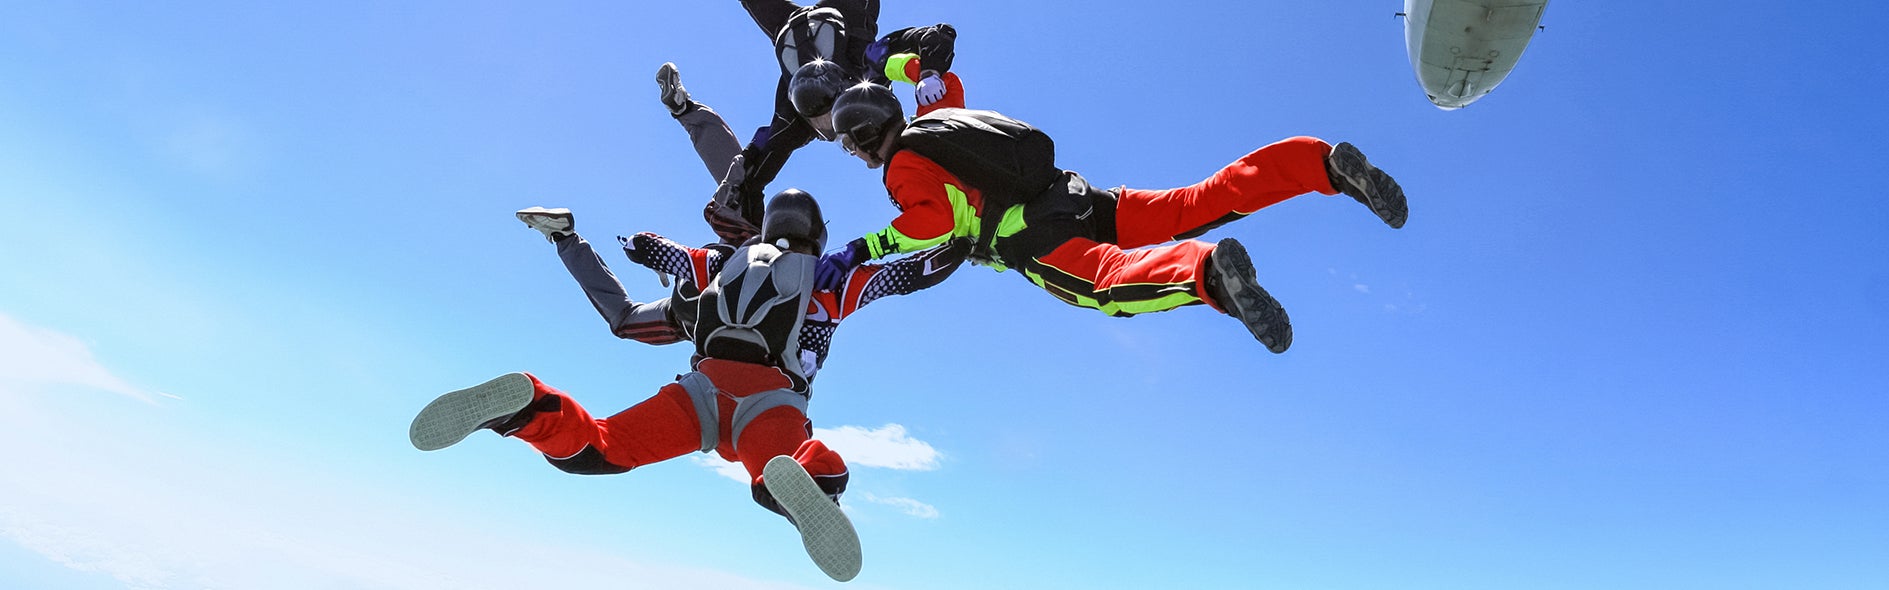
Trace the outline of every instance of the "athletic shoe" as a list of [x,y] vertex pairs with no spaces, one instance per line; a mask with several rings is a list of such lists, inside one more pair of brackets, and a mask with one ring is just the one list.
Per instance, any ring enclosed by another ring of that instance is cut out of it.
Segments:
[[1407,220],[1408,210],[1405,196],[1401,188],[1391,176],[1372,165],[1356,147],[1346,141],[1335,145],[1327,160],[1327,169],[1334,188],[1365,205],[1392,228],[1401,228]]
[[516,217],[530,228],[540,231],[548,241],[555,243],[558,239],[574,235],[574,217],[568,208],[557,208],[549,209],[542,207],[532,207],[515,212]]
[[531,379],[522,373],[509,373],[472,387],[451,392],[441,396],[430,403],[415,417],[410,427],[410,440],[415,447],[424,451],[432,451],[454,445],[472,433],[485,428],[492,428],[504,423],[525,409],[534,399],[534,387]]
[[843,582],[853,579],[861,569],[862,559],[860,544],[855,529],[837,503],[818,486],[804,468],[788,455],[773,457],[766,465],[763,474],[766,488],[799,530],[807,553],[821,570],[835,580]]
[[1291,346],[1292,330],[1284,307],[1257,283],[1255,271],[1246,249],[1233,238],[1226,238],[1219,241],[1209,257],[1213,269],[1208,284],[1209,295],[1229,315],[1241,321],[1258,340],[1274,353],[1283,353]]
[[660,90],[660,100],[669,111],[672,116],[680,116],[687,110],[692,102],[688,92],[683,86],[679,78],[679,71],[672,62],[666,62],[661,65],[657,74],[656,80]]

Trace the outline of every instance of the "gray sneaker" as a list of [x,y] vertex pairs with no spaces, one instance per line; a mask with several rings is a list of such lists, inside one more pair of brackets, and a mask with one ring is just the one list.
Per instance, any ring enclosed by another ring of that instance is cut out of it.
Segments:
[[801,534],[805,550],[818,567],[834,580],[844,582],[855,578],[862,566],[861,548],[855,529],[837,503],[823,491],[792,457],[781,455],[771,459],[764,468],[764,482],[768,491],[786,512]]
[[556,208],[532,207],[516,211],[515,216],[529,227],[542,232],[547,240],[554,243],[558,240],[574,234],[574,217],[568,208]]
[[669,111],[672,116],[680,116],[687,110],[692,102],[688,92],[681,83],[677,67],[671,62],[666,62],[660,66],[656,76],[656,80],[660,90],[660,100]]
[[411,443],[420,450],[427,451],[437,450],[456,444],[472,433],[484,428],[491,428],[507,421],[530,405],[534,396],[534,388],[530,378],[522,373],[509,373],[472,387],[451,392],[441,396],[430,403],[413,419],[409,434]]
[[1274,353],[1284,353],[1292,344],[1292,330],[1284,307],[1257,283],[1255,271],[1246,249],[1233,238],[1226,238],[1219,241],[1210,255],[1213,275],[1208,282],[1209,295],[1231,316],[1241,321],[1258,340]]
[[1356,147],[1346,141],[1334,146],[1327,160],[1327,169],[1334,187],[1366,206],[1392,228],[1401,228],[1407,220],[1408,210],[1405,196],[1401,188],[1391,176],[1372,165]]

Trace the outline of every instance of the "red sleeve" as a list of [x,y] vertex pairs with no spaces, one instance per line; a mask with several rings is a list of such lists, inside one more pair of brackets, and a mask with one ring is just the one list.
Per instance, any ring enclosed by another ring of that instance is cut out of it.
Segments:
[[874,258],[894,252],[914,251],[933,244],[912,247],[914,242],[930,242],[949,236],[955,228],[953,209],[946,186],[954,186],[966,195],[967,204],[974,208],[981,206],[981,196],[934,162],[910,150],[903,150],[894,154],[886,169],[885,182],[889,194],[903,212],[891,222],[889,229],[875,234]]
[[966,102],[963,87],[958,75],[954,72],[947,72],[940,76],[946,87],[946,94],[937,101],[929,105],[919,106],[916,111],[916,116],[922,116],[942,108],[965,108]]
[[706,286],[712,281],[715,274],[719,272],[722,260],[718,252],[706,249],[689,248],[690,264],[695,285]]

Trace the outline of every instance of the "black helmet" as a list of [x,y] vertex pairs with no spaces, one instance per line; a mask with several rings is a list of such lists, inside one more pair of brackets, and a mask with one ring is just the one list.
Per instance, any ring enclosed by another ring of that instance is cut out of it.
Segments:
[[809,193],[791,188],[779,192],[770,199],[766,207],[761,233],[762,239],[765,243],[775,244],[784,239],[793,242],[811,242],[814,256],[824,251],[827,238],[826,225],[817,202]]
[[894,123],[903,122],[903,110],[898,98],[889,88],[868,82],[862,82],[847,89],[838,95],[833,104],[833,124],[835,132],[846,135],[850,144],[860,149],[872,149],[879,145],[887,132],[894,130]]
[[801,66],[793,73],[789,86],[789,98],[798,114],[807,120],[826,114],[830,111],[836,96],[857,81],[837,63],[822,59],[815,59]]

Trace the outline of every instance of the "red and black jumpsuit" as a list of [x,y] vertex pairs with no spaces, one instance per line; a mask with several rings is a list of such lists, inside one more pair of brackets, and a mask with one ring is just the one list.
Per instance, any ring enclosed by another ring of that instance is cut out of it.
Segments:
[[1065,302],[1119,316],[1161,311],[1203,302],[1220,308],[1206,297],[1202,272],[1214,245],[1189,238],[1294,196],[1309,193],[1336,194],[1324,165],[1332,145],[1313,137],[1293,137],[1255,150],[1194,185],[1167,189],[1095,189],[1074,172],[1064,172],[1057,188],[1006,211],[985,211],[980,191],[937,163],[913,151],[901,149],[890,158],[883,179],[888,192],[901,213],[886,228],[862,238],[870,259],[926,248],[955,237],[978,237],[982,215],[1002,215],[992,246],[999,258],[992,266],[1017,268],[1027,279]]
[[[777,455],[792,455],[827,493],[837,499],[846,486],[849,473],[840,455],[812,437],[811,423],[803,411],[809,383],[825,359],[838,322],[879,297],[912,293],[936,284],[955,270],[969,248],[951,245],[883,265],[865,265],[854,270],[837,290],[814,290],[799,337],[804,376],[777,367],[710,358],[696,358],[693,373],[662,388],[653,397],[606,418],[597,419],[565,393],[531,377],[537,394],[518,424],[508,424],[501,432],[529,443],[559,469],[576,474],[610,474],[712,448],[725,460],[741,463],[748,470],[755,500],[772,511],[783,512],[759,481],[765,462]],[[690,248],[648,232],[623,240],[634,261],[678,279],[675,293],[665,304],[668,327],[649,325],[627,330],[616,315],[604,310],[643,307],[627,300],[620,285],[581,237],[573,236],[557,241],[561,258],[619,336],[661,345],[692,338],[695,298],[721,268],[730,250],[723,248]],[[738,416],[756,396],[784,390],[801,397],[799,404],[775,405],[750,416]],[[714,410],[697,405],[709,395],[714,399]],[[714,433],[705,441],[705,421],[712,421]],[[617,304],[603,304],[612,298],[623,298]]]

